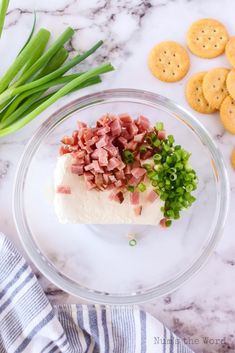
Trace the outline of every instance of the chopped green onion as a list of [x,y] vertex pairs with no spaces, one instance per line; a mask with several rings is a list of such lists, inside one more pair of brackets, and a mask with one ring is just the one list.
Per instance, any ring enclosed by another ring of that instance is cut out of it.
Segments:
[[135,188],[134,186],[130,185],[129,186],[128,184],[127,189],[129,192],[134,192]]
[[157,122],[155,126],[156,130],[160,131],[163,130],[164,130],[164,126],[163,122]]
[[186,188],[185,188],[187,192],[189,192],[193,191],[194,188],[192,184],[186,185]]
[[182,170],[184,167],[182,163],[178,162],[175,164],[175,168],[179,170]]
[[129,150],[124,150],[123,153],[123,158],[125,163],[130,164],[134,162],[134,156],[133,152],[132,152]]
[[129,241],[129,245],[132,246],[136,246],[137,242],[135,239],[132,239]]
[[172,145],[173,144],[175,140],[173,136],[174,135],[168,135],[167,140],[168,138],[169,143]]
[[[165,140],[159,140],[158,152],[153,155],[154,166],[150,165],[144,167],[147,171],[147,175],[154,189],[158,193],[161,200],[165,202],[164,207],[160,208],[166,220],[166,225],[171,226],[171,220],[180,218],[180,211],[191,206],[191,204],[195,201],[195,197],[191,195],[191,192],[195,190],[197,186],[198,179],[194,170],[189,166],[188,161],[190,153],[182,149],[180,145],[174,146],[174,137],[170,134]],[[163,127],[160,123],[156,128],[163,129]],[[156,140],[151,134],[151,140],[155,142]],[[154,136],[157,137],[157,131]]]
[[153,141],[152,142],[154,146],[155,147],[159,147],[161,143],[162,142],[158,139],[157,139]]
[[141,145],[139,150],[141,154],[142,153],[143,153],[147,151],[147,147],[145,145]]
[[167,210],[166,213],[166,215],[170,218],[174,219],[174,211],[172,210]]
[[169,152],[170,151],[170,147],[165,143],[164,142],[162,146],[164,150],[164,151]]
[[140,192],[144,192],[146,189],[146,185],[142,182],[138,184],[138,189]]
[[162,158],[161,154],[157,153],[153,155],[153,158],[155,162],[159,162]]
[[148,163],[144,164],[143,163],[143,167],[148,171],[151,171],[152,169],[152,168],[151,164],[146,164]]
[[177,174],[176,173],[172,173],[172,175],[171,173],[169,177],[171,181],[175,181],[177,178]]
[[166,227],[170,227],[172,223],[172,221],[170,220],[166,220],[165,225],[166,223]]

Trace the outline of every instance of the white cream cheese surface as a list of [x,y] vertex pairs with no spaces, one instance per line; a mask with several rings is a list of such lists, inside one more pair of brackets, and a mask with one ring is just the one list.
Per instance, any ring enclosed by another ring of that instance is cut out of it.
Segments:
[[134,214],[133,206],[130,201],[129,192],[124,194],[124,200],[120,205],[119,203],[109,199],[110,191],[87,190],[86,184],[82,176],[71,173],[72,157],[68,154],[58,157],[54,175],[54,179],[55,191],[58,185],[69,186],[71,190],[71,194],[54,193],[54,206],[57,217],[61,223],[101,224],[136,224],[157,225],[163,217],[163,215],[160,209],[164,204],[158,197],[153,203],[146,201],[146,196],[148,192],[148,188],[145,193],[140,193],[140,202],[139,204],[143,206],[141,215],[138,216]]

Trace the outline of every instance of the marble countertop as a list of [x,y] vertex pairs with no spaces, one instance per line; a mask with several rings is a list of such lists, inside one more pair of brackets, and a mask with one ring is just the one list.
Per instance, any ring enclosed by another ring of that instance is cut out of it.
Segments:
[[[0,42],[0,52],[6,54],[1,56],[0,77],[25,40],[31,28],[33,10],[37,11],[37,27],[47,27],[55,37],[68,25],[72,26],[76,32],[69,49],[73,52],[87,49],[97,39],[103,38],[105,42],[103,49],[93,58],[94,62],[99,62],[104,58],[110,60],[117,69],[111,76],[106,76],[102,84],[70,95],[55,104],[29,125],[16,134],[0,139],[0,230],[8,235],[23,253],[15,228],[11,207],[13,183],[18,161],[30,136],[37,126],[59,107],[81,95],[101,89],[123,87],[141,88],[162,94],[178,102],[190,110],[184,96],[185,79],[175,84],[164,84],[154,78],[150,73],[146,64],[146,55],[154,44],[163,40],[175,40],[185,45],[185,34],[188,27],[195,19],[206,17],[216,18],[225,23],[231,36],[235,34],[234,18],[235,4],[234,0],[119,0],[115,1],[105,0],[54,0],[48,1],[11,0],[3,35]],[[229,172],[231,185],[231,199],[230,212],[223,237],[207,264],[197,275],[173,293],[142,306],[158,318],[189,344],[196,352],[213,353],[230,353],[235,352],[235,242],[234,234],[235,224],[234,210],[235,206],[235,173],[232,169],[229,160],[232,148],[235,144],[235,139],[222,128],[217,115],[204,116],[193,112],[210,132],[222,152]],[[79,300],[65,293],[51,284],[35,269],[42,286],[52,303],[75,302]],[[223,56],[212,60],[202,60],[191,55],[191,68],[188,75],[194,72],[228,64]]]

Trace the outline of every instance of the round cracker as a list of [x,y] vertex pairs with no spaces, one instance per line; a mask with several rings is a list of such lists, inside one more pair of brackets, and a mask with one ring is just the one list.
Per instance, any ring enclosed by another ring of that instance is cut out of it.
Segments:
[[216,20],[212,19],[202,19],[193,23],[189,29],[187,33],[187,44],[192,53],[200,57],[205,58],[212,58],[216,57],[220,55],[224,52],[226,44],[228,41],[228,34],[226,29],[223,24]]
[[235,36],[234,36],[232,37],[231,37],[226,45],[225,52],[227,58],[230,63],[234,68],[235,66]]
[[234,69],[230,71],[227,77],[226,84],[227,84],[227,88],[228,92],[235,101],[235,69]]
[[235,148],[233,148],[231,156],[231,162],[232,166],[234,169],[235,171]]
[[220,119],[225,129],[229,132],[233,134],[235,134],[235,101],[229,96],[227,97],[226,97],[221,106],[220,111]]
[[201,113],[208,114],[215,112],[215,109],[211,107],[204,97],[202,86],[204,77],[206,74],[206,72],[200,72],[191,76],[191,77],[187,83],[186,88],[186,98],[191,107],[195,110]]
[[151,71],[155,77],[162,81],[167,82],[175,82],[180,80],[188,73],[190,63],[189,56],[185,48],[184,48],[179,44],[175,42],[171,41],[165,41],[167,42],[162,42],[151,49],[148,59],[148,64]]
[[203,93],[205,98],[211,107],[215,109],[219,109],[223,101],[227,96],[228,92],[226,84],[226,79],[228,75],[229,71],[229,69],[223,68],[216,68],[207,72],[204,77],[203,82]]

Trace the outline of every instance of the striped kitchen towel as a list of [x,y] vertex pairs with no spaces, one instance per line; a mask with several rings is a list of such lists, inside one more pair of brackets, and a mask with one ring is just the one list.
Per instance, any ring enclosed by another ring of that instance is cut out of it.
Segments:
[[39,284],[30,267],[8,238],[0,233],[0,353],[53,353],[163,353],[193,353],[188,347],[159,321],[135,306],[109,306],[87,305],[60,305],[52,307]]

